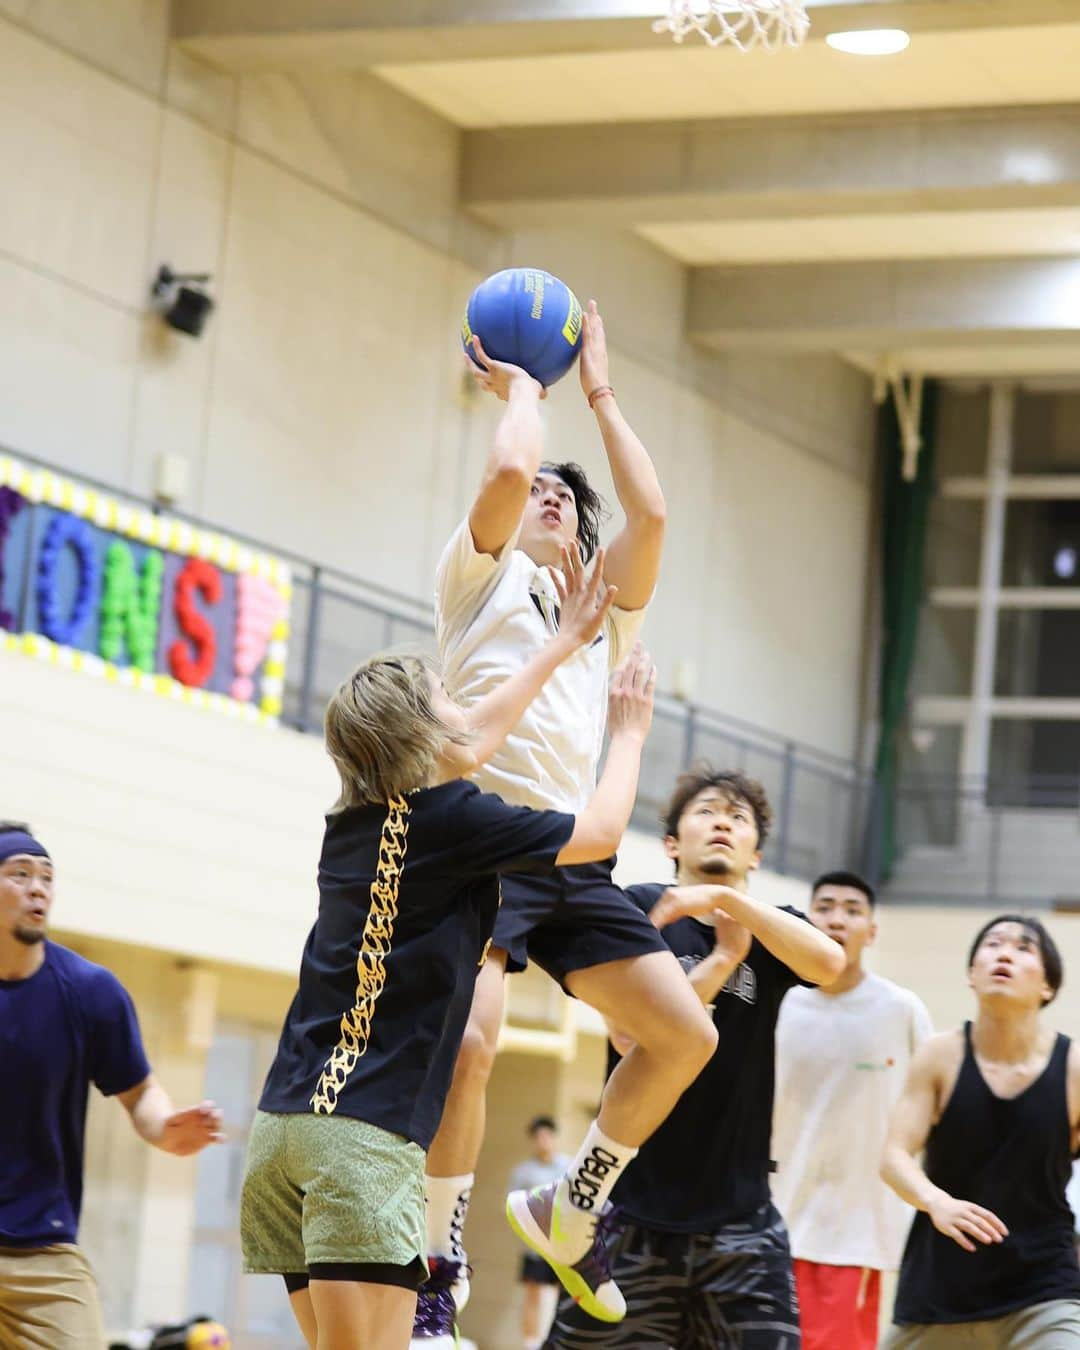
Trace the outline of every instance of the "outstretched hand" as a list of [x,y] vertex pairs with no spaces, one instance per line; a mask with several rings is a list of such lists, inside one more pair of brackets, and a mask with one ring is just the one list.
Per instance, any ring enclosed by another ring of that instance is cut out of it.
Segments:
[[478,336],[473,334],[470,344],[475,361],[467,353],[464,358],[467,368],[478,386],[486,392],[492,393],[503,402],[508,402],[512,386],[527,387],[531,386],[537,397],[543,400],[547,395],[547,390],[522,368],[509,363],[497,361],[487,355]]
[[591,573],[587,571],[577,541],[561,548],[561,568],[548,568],[559,597],[559,634],[572,650],[591,644],[600,632],[616,596],[617,587],[605,585],[603,579],[604,549],[598,550]]
[[610,689],[608,725],[610,736],[633,734],[645,741],[652,721],[657,672],[651,657],[642,644],[637,642],[627,660],[615,671]]
[[157,1142],[160,1149],[178,1156],[189,1156],[199,1152],[210,1144],[224,1141],[225,1136],[222,1130],[222,1112],[211,1101],[204,1101],[200,1105],[176,1111],[165,1119],[160,1137]]

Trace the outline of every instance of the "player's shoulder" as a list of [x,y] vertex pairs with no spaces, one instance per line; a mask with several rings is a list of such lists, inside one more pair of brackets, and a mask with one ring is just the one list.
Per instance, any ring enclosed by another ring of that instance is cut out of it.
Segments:
[[926,1011],[924,1002],[914,991],[875,972],[869,972],[866,977],[868,989],[876,1001],[884,1006],[898,1008],[910,1013],[921,1013]]
[[320,876],[324,872],[353,878],[372,869],[384,832],[397,828],[405,819],[409,821],[410,843],[415,832],[412,816],[417,797],[411,794],[404,799],[404,805],[384,802],[369,802],[330,811],[326,816],[320,855]]
[[431,808],[426,813],[422,856],[445,857],[447,848],[459,864],[471,870],[490,861],[492,873],[500,870],[498,864],[512,858],[545,857],[550,850],[551,861],[573,832],[576,817],[570,812],[509,802],[496,793],[483,791],[472,781],[457,779],[427,791]]
[[504,806],[502,799],[495,794],[482,790],[474,781],[464,778],[453,778],[436,785],[420,789],[410,795],[410,799],[419,805],[452,809],[466,802],[479,805],[495,805]]
[[454,779],[434,789],[426,790],[431,793],[430,804],[439,808],[444,814],[452,819],[460,818],[480,825],[486,820],[497,821],[508,817],[525,815],[531,808],[509,803],[497,793],[483,790],[473,781],[465,779]]
[[66,947],[49,940],[46,955],[47,960],[62,981],[80,997],[92,1010],[105,1001],[124,996],[125,991],[118,977],[105,967],[92,961]]
[[530,579],[536,565],[516,546],[516,536],[507,541],[501,549],[494,553],[479,549],[473,535],[470,516],[465,516],[451,534],[436,564],[435,579],[436,610],[441,613],[444,605],[452,605],[461,594],[471,594],[479,588],[483,591],[495,581],[496,589],[512,574],[514,581]]
[[964,1028],[960,1026],[933,1033],[924,1044],[929,1053],[954,1053],[958,1048],[963,1050],[965,1041]]
[[953,1071],[963,1056],[965,1045],[963,1028],[952,1028],[945,1031],[935,1033],[926,1038],[914,1053],[913,1063],[931,1071]]
[[325,840],[343,844],[366,843],[379,839],[390,817],[398,813],[409,820],[410,830],[415,826],[436,822],[466,805],[479,805],[481,810],[487,805],[493,809],[504,805],[499,797],[483,792],[473,781],[455,777],[439,784],[417,789],[392,802],[369,802],[331,812],[326,816]]
[[467,859],[484,850],[490,837],[503,829],[517,816],[525,814],[525,809],[507,803],[497,794],[483,791],[475,782],[459,778],[409,795],[415,807],[410,826],[410,852],[414,866],[423,859],[444,857],[448,848],[456,857]]
[[643,883],[635,884],[624,887],[624,891],[628,899],[645,914],[649,914],[661,896],[673,883],[662,883]]
[[[832,1003],[818,985],[797,983],[791,986],[784,995],[781,1007],[781,1016],[789,1017],[812,1010],[816,1014],[832,1012]],[[761,944],[752,944],[751,956],[754,952],[754,947]]]
[[74,951],[49,939],[47,947],[46,956],[48,961],[58,971],[74,982],[94,985],[104,982],[115,981],[115,976],[105,968]]

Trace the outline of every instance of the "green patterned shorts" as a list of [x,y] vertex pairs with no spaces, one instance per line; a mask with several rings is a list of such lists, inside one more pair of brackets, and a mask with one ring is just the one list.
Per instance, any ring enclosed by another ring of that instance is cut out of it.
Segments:
[[408,1267],[418,1259],[426,1265],[424,1178],[425,1152],[419,1145],[367,1123],[347,1117],[300,1114],[272,1114],[259,1111],[252,1126],[241,1203],[240,1225],[245,1269],[250,1273],[302,1273],[315,1264],[370,1264]]

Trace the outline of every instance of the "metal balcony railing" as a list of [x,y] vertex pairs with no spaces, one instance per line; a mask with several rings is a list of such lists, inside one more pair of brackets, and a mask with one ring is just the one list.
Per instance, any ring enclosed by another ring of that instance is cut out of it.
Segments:
[[[649,833],[657,829],[660,811],[679,771],[702,759],[717,768],[738,768],[761,780],[768,791],[775,817],[765,863],[778,872],[808,879],[825,868],[856,864],[860,853],[869,797],[866,780],[850,762],[703,706],[660,694],[644,764],[634,823]],[[240,534],[234,529],[169,507],[167,513],[200,529],[216,531],[285,560],[291,566],[294,590],[281,722],[300,731],[318,734],[328,695],[352,665],[375,651],[400,647],[435,655],[431,604]],[[78,480],[152,511],[163,510],[156,502],[77,473]],[[11,451],[20,461],[60,473],[70,471],[19,451]]]

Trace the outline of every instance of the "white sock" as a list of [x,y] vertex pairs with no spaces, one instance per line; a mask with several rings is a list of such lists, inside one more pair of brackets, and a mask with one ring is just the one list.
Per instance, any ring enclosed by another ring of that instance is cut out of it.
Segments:
[[462,1262],[466,1259],[462,1239],[462,1234],[474,1182],[474,1173],[453,1177],[434,1177],[425,1175],[427,1233],[429,1254],[436,1255]]
[[591,1126],[579,1151],[567,1170],[566,1176],[571,1206],[589,1219],[597,1219],[624,1167],[638,1154],[638,1148],[625,1146],[607,1138],[595,1121]]

